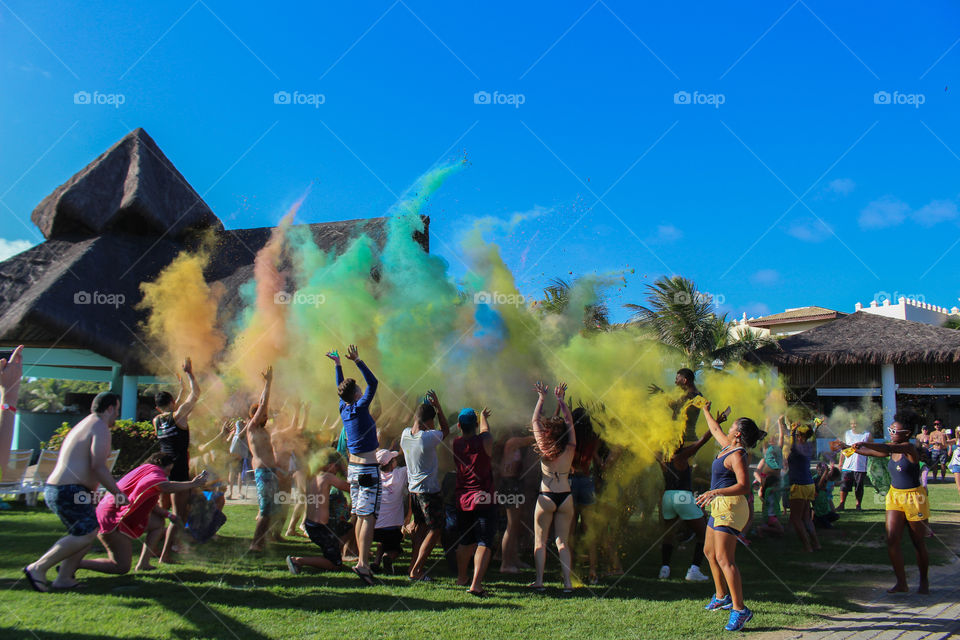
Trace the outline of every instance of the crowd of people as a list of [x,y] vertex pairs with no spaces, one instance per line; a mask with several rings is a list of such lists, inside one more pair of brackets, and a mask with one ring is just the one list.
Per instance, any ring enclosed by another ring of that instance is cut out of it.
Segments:
[[[597,584],[602,556],[609,574],[623,574],[617,545],[626,523],[623,506],[604,498],[605,473],[621,454],[598,435],[588,408],[569,406],[566,384],[534,384],[536,399],[529,427],[493,437],[489,407],[460,409],[451,425],[435,391],[428,391],[413,409],[412,423],[388,443],[371,409],[378,387],[377,379],[351,344],[343,357],[354,363],[364,382],[345,376],[340,354],[331,351],[341,427],[338,438],[309,442],[309,406],[297,406],[288,425],[270,407],[274,371],[266,368],[259,397],[242,420],[227,419],[214,439],[197,447],[201,463],[226,452],[230,475],[243,473],[242,458],[249,456],[259,506],[248,552],[259,555],[271,541],[302,534],[318,548],[317,555],[286,556],[289,572],[351,570],[364,585],[377,584],[377,574],[393,574],[407,538],[410,542],[408,580],[432,583],[431,569],[445,563],[468,593],[481,599],[490,595],[484,581],[494,554],[499,553],[501,574],[534,569],[530,591],[543,592],[552,541],[559,570],[561,593],[572,593],[579,575],[574,548],[587,558],[586,583]],[[784,536],[783,510],[803,551],[820,550],[818,530],[832,528],[851,493],[861,511],[869,458],[886,458],[890,484],[885,503],[888,552],[897,580],[891,592],[908,591],[900,542],[905,529],[916,549],[921,594],[928,591],[926,537],[930,535],[925,466],[943,478],[948,467],[960,487],[960,463],[946,454],[957,441],[936,422],[912,441],[913,427],[899,417],[890,425],[887,442],[877,442],[854,421],[825,455],[817,456],[817,432],[823,421],[789,424],[781,415],[770,435],[749,417],[737,417],[724,432],[731,409],[711,414],[711,403],[696,389],[692,370],[680,369],[675,381],[683,394],[671,404],[681,438],[676,448],[659,460],[664,482],[658,511],[664,527],[659,578],[669,579],[675,547],[693,543],[687,582],[713,582],[714,591],[705,610],[729,610],[728,630],[739,630],[752,618],[736,558],[738,544],[750,545],[750,536]],[[191,509],[191,496],[212,482],[205,470],[192,476],[189,418],[201,395],[189,358],[184,362],[180,394],[157,393],[154,424],[159,450],[117,481],[109,472],[110,430],[120,412],[120,397],[107,391],[94,397],[90,414],[68,432],[44,492],[46,504],[62,521],[68,533],[22,572],[32,588],[42,592],[77,588],[76,570],[121,574],[131,571],[134,539],[145,539],[135,570],[145,571],[173,561],[181,542],[178,538]],[[719,448],[710,465],[709,489],[697,494],[694,459],[711,439]],[[0,380],[6,403],[19,383],[20,350],[0,364]],[[527,532],[532,539],[532,568],[520,559]],[[85,558],[97,538],[108,557]],[[839,505],[833,505],[833,485],[841,487]],[[758,445],[756,471],[750,471],[752,452]],[[763,513],[754,518],[754,491]],[[444,473],[442,459],[450,460],[453,469]],[[94,499],[99,486],[106,492],[103,500]],[[697,436],[701,414],[707,429]],[[55,580],[46,578],[56,566]]]

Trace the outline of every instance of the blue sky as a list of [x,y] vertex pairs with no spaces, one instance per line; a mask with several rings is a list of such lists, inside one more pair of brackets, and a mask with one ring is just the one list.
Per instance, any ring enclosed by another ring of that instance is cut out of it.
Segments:
[[[611,306],[642,301],[644,282],[666,272],[686,275],[723,301],[722,311],[755,315],[813,303],[845,311],[886,291],[952,307],[958,300],[960,125],[957,115],[960,11],[955,3],[829,2],[660,3],[651,7],[632,2],[444,2],[284,3],[281,10],[240,2],[89,3],[0,0],[0,254],[41,240],[28,215],[39,200],[130,130],[142,125],[230,228],[271,225],[312,184],[299,219],[312,222],[381,215],[416,178],[438,162],[466,157],[467,165],[431,202],[433,248],[461,272],[455,248],[459,238],[479,217],[534,212],[511,231],[492,234],[527,294],[550,278],[635,269],[625,288],[611,291]],[[274,95],[284,91],[303,104],[276,104]],[[80,91],[105,104],[75,104]]]

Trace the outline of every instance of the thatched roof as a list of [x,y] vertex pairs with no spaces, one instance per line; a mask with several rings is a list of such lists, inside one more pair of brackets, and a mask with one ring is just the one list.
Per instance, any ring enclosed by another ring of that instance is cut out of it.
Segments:
[[767,327],[779,324],[835,319],[846,315],[846,314],[826,308],[817,306],[807,306],[748,320],[749,326],[762,327]]
[[[255,254],[266,244],[272,231],[271,227],[227,230],[184,180],[180,187],[174,177],[181,177],[141,128],[130,134],[46,198],[34,212],[34,220],[49,239],[0,263],[0,344],[87,349],[122,364],[128,375],[149,374],[139,355],[145,352],[139,328],[146,316],[136,308],[142,298],[140,283],[152,281],[182,250],[196,248],[202,240],[214,247],[205,277],[208,282],[219,282],[225,289],[219,316],[227,322],[241,306],[238,288],[252,278]],[[319,249],[340,254],[353,238],[366,234],[381,247],[386,238],[388,217],[294,226],[309,229]],[[429,247],[429,218],[423,217],[424,228],[413,236],[426,251]],[[176,206],[190,195],[199,201],[185,217]],[[126,171],[105,171],[120,166],[117,157],[131,158]],[[162,186],[170,192],[161,193],[143,185]],[[110,174],[117,183],[112,185],[103,176]],[[112,210],[111,215],[96,212]]]
[[762,349],[756,354],[759,359],[774,364],[875,364],[946,363],[960,362],[960,330],[956,330],[862,312],[858,312],[780,340],[778,345]]
[[179,238],[196,228],[223,228],[222,223],[143,129],[137,128],[119,141],[41,201],[30,217],[47,239],[77,232],[98,234],[110,230],[121,230],[133,234],[153,235],[164,234]]

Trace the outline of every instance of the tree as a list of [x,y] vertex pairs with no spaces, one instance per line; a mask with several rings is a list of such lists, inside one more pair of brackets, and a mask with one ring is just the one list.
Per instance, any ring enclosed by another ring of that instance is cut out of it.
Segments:
[[762,337],[754,331],[740,329],[723,314],[718,316],[713,309],[713,296],[699,291],[694,282],[680,276],[668,277],[664,276],[647,285],[648,298],[646,305],[628,304],[624,306],[634,312],[629,322],[649,331],[663,344],[682,353],[687,364],[694,369],[710,365],[718,360],[724,363],[742,359],[747,353],[772,343],[771,339]]
[[[534,302],[534,306],[542,312],[553,314],[566,314],[571,303],[577,282],[572,283],[560,278],[552,278],[544,289],[544,298]],[[583,322],[587,330],[606,330],[610,328],[609,317],[609,310],[606,305],[598,301],[594,301],[584,304]]]
[[41,378],[25,379],[21,386],[20,398],[18,404],[21,410],[31,412],[59,412],[65,410],[66,394],[73,393],[95,394],[109,389],[109,383]]

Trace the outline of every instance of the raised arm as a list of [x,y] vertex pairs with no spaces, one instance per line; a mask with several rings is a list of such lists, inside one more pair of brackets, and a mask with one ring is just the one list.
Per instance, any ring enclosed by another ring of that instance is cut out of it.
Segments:
[[485,407],[480,411],[478,432],[483,438],[484,449],[488,455],[492,455],[493,445],[493,440],[488,423],[488,419],[492,412],[487,408]]
[[539,437],[541,430],[541,419],[542,411],[547,392],[547,387],[543,383],[538,381],[535,385],[535,389],[538,394],[538,399],[536,404],[531,422],[531,426],[535,437]]
[[356,405],[360,406],[368,406],[372,401],[377,389],[378,383],[377,379],[362,360],[360,360],[356,345],[351,345],[348,349],[347,358],[354,361],[361,373],[367,385],[363,395]]
[[181,405],[178,401],[174,416],[175,422],[187,418],[199,400],[200,394],[200,390],[192,370],[192,364],[190,358],[186,358],[183,364],[183,370],[187,377],[189,388],[189,394],[186,399]]
[[710,433],[722,447],[728,447],[731,443],[731,439],[725,434],[717,421],[711,413],[710,414],[711,403],[707,401],[701,410],[706,420]]
[[435,391],[431,389],[428,391],[426,396],[429,403],[434,407],[440,430],[444,439],[448,436],[450,430],[448,421],[443,411],[438,397]]
[[344,378],[341,363],[340,357],[337,351],[334,350],[327,353],[326,356],[334,362],[335,366],[336,383],[338,387],[343,382]]
[[873,457],[887,457],[891,454],[895,453],[904,454],[912,457],[916,460],[919,460],[919,455],[915,446],[909,442],[900,444],[867,442],[861,442],[853,445],[856,453]]
[[561,382],[555,389],[555,394],[558,400],[558,409],[563,416],[565,422],[568,428],[569,437],[568,446],[576,447],[576,432],[574,427],[574,423],[571,411],[565,402],[565,394],[567,387],[566,383]]
[[257,409],[254,415],[247,423],[247,427],[254,425],[261,425],[265,424],[268,413],[268,405],[272,380],[273,375],[272,366],[269,366],[262,375],[264,379],[264,386],[260,398]]
[[784,445],[786,423],[785,422],[785,416],[781,414],[778,418],[777,427],[778,425],[778,447],[782,449]]

